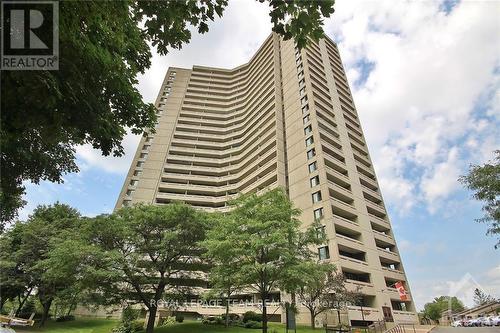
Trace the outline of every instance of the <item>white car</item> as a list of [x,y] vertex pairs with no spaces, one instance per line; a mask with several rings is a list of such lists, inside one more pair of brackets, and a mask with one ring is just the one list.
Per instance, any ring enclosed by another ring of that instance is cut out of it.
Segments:
[[474,318],[476,319],[471,319],[467,321],[467,326],[469,327],[473,327],[482,326],[480,325],[481,323],[481,318]]
[[500,326],[500,316],[494,316],[493,318],[492,316],[491,322],[492,326]]
[[453,327],[459,327],[463,326],[463,324],[461,320],[457,320],[451,323],[452,328]]

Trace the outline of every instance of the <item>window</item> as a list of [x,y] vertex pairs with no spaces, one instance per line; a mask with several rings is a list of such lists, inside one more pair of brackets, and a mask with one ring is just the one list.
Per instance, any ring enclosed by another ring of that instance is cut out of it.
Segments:
[[310,164],[309,163],[308,168],[310,173],[311,173],[317,170],[317,162],[314,162]]
[[303,124],[305,124],[309,122],[310,120],[310,116],[308,115],[304,117],[303,120]]
[[138,170],[135,170],[133,175],[136,176],[141,176],[142,175],[142,171]]
[[148,154],[146,153],[141,153],[140,156],[140,158],[144,159],[145,158],[146,158]]
[[315,150],[314,148],[310,150],[307,153],[307,159],[311,159],[316,155]]
[[312,199],[313,203],[316,203],[322,200],[321,190],[316,192],[312,194]]
[[138,184],[138,180],[131,180],[130,183],[130,185],[134,187],[135,186]]
[[132,195],[134,191],[132,190],[127,190],[126,194],[127,196],[131,196]]
[[298,66],[297,67],[298,72],[302,72],[303,70],[303,65],[301,64]]
[[313,144],[314,142],[313,136],[310,137],[305,140],[306,147],[307,146],[309,146]]
[[122,203],[123,206],[125,207],[130,206],[131,200],[124,200]]
[[326,246],[318,248],[318,253],[320,261],[321,260],[325,260],[330,258],[329,254],[329,250],[328,246]]
[[150,147],[150,145],[143,145],[142,150],[148,150]]
[[315,221],[316,221],[320,220],[323,216],[323,208],[321,207],[322,208],[315,209],[313,213],[314,213],[314,217]]
[[304,87],[302,88],[301,88],[299,92],[300,96],[306,95],[305,94],[305,87]]
[[316,228],[317,236],[318,238],[322,238],[325,237],[326,233],[326,228],[323,224],[322,226],[320,226]]
[[310,183],[311,187],[314,187],[320,184],[319,175],[318,177],[317,175],[312,178],[310,178]]
[[304,76],[303,70],[302,72],[301,70],[298,74],[298,78],[299,80],[303,78]]
[[136,165],[138,167],[143,167],[144,162],[140,161],[138,161]]
[[305,80],[303,79],[302,78],[299,82],[299,86],[301,87],[305,85]]
[[304,134],[307,135],[312,132],[312,127],[313,126],[309,125],[308,126],[304,128]]
[[302,106],[302,113],[305,114],[309,111],[309,107],[307,103],[306,105]]
[[145,140],[145,142],[151,142],[152,141],[152,137],[147,137]]
[[307,96],[305,96],[301,98],[301,104],[302,106],[306,105],[307,101],[308,101]]
[[301,59],[302,58],[298,57],[296,59],[296,63],[298,66],[301,62]]

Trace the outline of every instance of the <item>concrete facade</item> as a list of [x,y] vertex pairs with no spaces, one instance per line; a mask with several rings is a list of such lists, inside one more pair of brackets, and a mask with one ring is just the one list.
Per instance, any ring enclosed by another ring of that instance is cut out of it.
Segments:
[[[395,322],[406,323],[418,322],[413,300],[393,233],[336,44],[327,37],[299,51],[292,41],[283,41],[277,34],[271,34],[248,63],[233,69],[225,69],[195,66],[191,69],[169,68],[156,101],[159,119],[155,133],[147,133],[141,140],[115,208],[139,202],[162,204],[179,200],[205,210],[227,210],[227,202],[241,193],[260,191],[279,186],[285,187],[296,207],[301,209],[303,225],[307,227],[317,219],[323,225],[329,241],[318,249],[318,259],[333,262],[347,276],[349,288],[361,288],[364,298],[361,304],[348,308],[350,321],[373,321],[392,318]],[[408,293],[408,300],[402,303],[394,284],[399,281],[403,283]],[[302,312],[298,320],[309,323],[308,316]]]

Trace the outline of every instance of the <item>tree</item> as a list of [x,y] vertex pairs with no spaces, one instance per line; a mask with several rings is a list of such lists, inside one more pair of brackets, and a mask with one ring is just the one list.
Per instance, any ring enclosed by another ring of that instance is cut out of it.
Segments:
[[[214,246],[207,251],[216,262],[225,260],[226,254],[230,254],[234,261],[238,262],[237,279],[248,288],[254,290],[262,299],[263,333],[267,332],[267,302],[272,292],[277,290],[280,285],[286,284],[285,280],[292,270],[296,271],[300,261],[296,258],[304,257],[305,252],[313,255],[308,246],[315,242],[316,238],[306,241],[307,235],[299,230],[301,224],[297,217],[300,211],[295,208],[283,189],[278,188],[267,192],[261,195],[253,194],[244,195],[230,204],[235,208],[228,215],[224,223],[219,223],[208,232],[208,247]],[[303,244],[300,249],[290,244]]]
[[38,206],[25,222],[19,222],[2,238],[13,240],[10,251],[2,254],[2,260],[8,260],[12,263],[11,267],[15,267],[15,273],[7,283],[23,283],[22,292],[18,296],[20,303],[18,312],[33,290],[36,290],[37,297],[42,306],[43,310],[40,326],[43,326],[48,318],[50,309],[53,302],[63,291],[71,286],[72,278],[56,268],[47,266],[51,251],[59,246],[63,235],[78,233],[80,215],[78,211],[65,204],[55,203],[54,205],[44,206]]
[[205,238],[206,224],[202,213],[187,205],[178,203],[173,203],[165,206],[147,205],[142,204],[123,208],[110,215],[103,215],[90,219],[85,232],[92,247],[95,256],[94,263],[98,272],[94,277],[90,276],[96,296],[101,297],[100,304],[119,304],[125,302],[142,304],[149,312],[146,333],[153,332],[157,309],[167,292],[173,295],[187,292],[186,287],[201,282],[193,276],[189,277],[188,272],[204,270],[205,266],[196,259],[200,252],[199,242]]
[[301,303],[309,310],[311,319],[311,327],[315,330],[315,318],[320,314],[327,310],[333,309],[337,309],[340,325],[340,309],[349,303],[351,304],[355,303],[359,293],[358,291],[349,291],[345,284],[346,280],[342,273],[337,273],[334,265],[330,264],[313,264],[304,276],[304,285],[299,289],[298,294]]
[[473,297],[475,305],[478,306],[484,305],[495,301],[495,298],[490,295],[487,294],[480,289],[478,288],[477,287],[474,291],[474,295]]
[[[471,165],[467,174],[460,177],[459,181],[470,190],[474,191],[473,198],[484,202],[482,209],[485,213],[483,217],[476,220],[477,222],[490,223],[487,234],[492,235],[496,235],[500,234],[500,150],[495,151],[496,156],[493,161],[488,162],[481,166],[477,165]],[[497,250],[500,246],[500,236],[495,246]]]
[[[222,243],[230,241],[229,237],[224,241],[220,241],[225,235],[219,234],[219,239],[208,238],[200,244],[206,251],[203,256],[209,261],[211,266],[209,274],[210,285],[212,289],[208,296],[216,295],[217,297],[221,296],[224,300],[225,306],[225,326],[229,327],[229,315],[230,297],[240,290],[244,287],[243,282],[238,273],[240,269],[240,264],[237,256],[235,256],[232,248],[227,248],[229,247]],[[217,232],[227,232],[226,228],[219,226],[228,222],[228,218],[222,214],[213,214],[211,221],[214,224],[210,227]]]
[[[161,55],[165,55],[171,48],[179,49],[191,39],[190,25],[202,34],[208,31],[208,22],[222,16],[228,0],[143,1],[130,0],[126,1],[67,1],[59,3],[59,44],[60,48],[59,71],[3,71],[1,78],[1,90],[0,163],[1,184],[0,195],[0,227],[17,216],[17,210],[23,206],[24,180],[38,183],[43,180],[62,182],[64,173],[79,171],[75,159],[75,146],[88,143],[106,155],[122,156],[124,151],[121,143],[127,128],[137,134],[153,129],[156,119],[154,105],[144,102],[136,86],[138,74],[150,67],[152,55],[148,43],[154,46]],[[270,15],[276,32],[288,39],[293,37],[300,46],[304,46],[309,38],[316,40],[322,35],[322,18],[333,14],[333,0],[292,1],[271,0],[270,5]]]
[[439,322],[443,311],[449,309],[453,312],[459,312],[464,310],[465,308],[463,304],[459,299],[455,297],[445,296],[439,296],[441,297],[436,297],[433,301],[424,305],[424,314],[425,318],[427,318],[436,322]]

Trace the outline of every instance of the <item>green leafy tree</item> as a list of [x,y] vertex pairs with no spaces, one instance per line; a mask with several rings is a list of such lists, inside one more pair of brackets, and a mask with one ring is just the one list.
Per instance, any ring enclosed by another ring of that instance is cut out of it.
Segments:
[[[209,22],[223,15],[228,0],[128,1],[64,1],[59,3],[59,44],[60,48],[59,71],[4,71],[1,76],[1,83],[0,170],[1,177],[0,202],[0,226],[16,217],[18,208],[23,206],[24,180],[38,183],[43,180],[62,182],[64,173],[79,171],[75,159],[75,145],[90,144],[104,155],[122,156],[124,151],[121,143],[128,127],[133,133],[139,134],[153,127],[156,120],[154,105],[144,102],[137,88],[137,76],[150,67],[152,55],[148,43],[154,46],[161,55],[165,55],[170,49],[179,49],[191,39],[190,25],[200,33],[207,33]],[[300,46],[304,46],[309,38],[317,40],[322,34],[322,18],[333,14],[333,0],[292,1],[271,0],[270,5],[270,15],[275,31],[287,38],[294,38]]]
[[50,309],[53,302],[61,293],[72,285],[73,277],[66,275],[64,271],[60,271],[55,267],[47,267],[47,262],[50,258],[50,254],[53,249],[57,248],[63,237],[69,233],[78,233],[79,227],[80,215],[78,211],[65,204],[56,203],[48,206],[38,206],[25,222],[19,222],[6,234],[7,238],[13,236],[15,240],[11,249],[8,253],[2,253],[2,260],[4,256],[14,264],[17,270],[13,281],[24,281],[24,301],[28,298],[34,288],[43,309],[40,326],[43,326],[48,318]]
[[348,304],[354,304],[359,296],[359,290],[349,291],[346,287],[346,280],[343,274],[336,273],[336,267],[331,264],[313,264],[304,276],[304,285],[299,289],[297,294],[302,305],[309,309],[311,320],[311,328],[315,329],[315,320],[317,316],[325,311],[332,309],[337,309],[339,323],[340,325],[340,311]]
[[[206,249],[204,256],[211,266],[209,276],[211,291],[205,296],[209,297],[222,297],[225,304],[225,327],[229,326],[229,317],[230,297],[244,287],[244,282],[239,275],[240,265],[238,258],[232,250],[228,251],[228,246],[223,243],[231,241],[229,237],[223,241],[219,241],[223,236],[222,234],[217,240],[208,238],[201,243],[203,248]],[[220,228],[220,224],[225,224],[228,220],[228,216],[221,214],[213,214],[211,220],[211,229],[223,232],[228,230],[224,227]]]
[[202,270],[206,267],[195,258],[200,255],[199,242],[205,238],[206,223],[204,215],[188,205],[176,203],[163,206],[147,205],[142,204],[123,208],[110,215],[103,215],[90,219],[85,232],[93,250],[88,252],[96,256],[93,260],[97,270],[94,276],[90,275],[87,283],[99,298],[93,299],[102,304],[119,304],[125,302],[142,304],[149,312],[146,333],[153,332],[156,313],[161,302],[166,295],[173,296],[187,293],[190,286],[194,286],[198,283],[207,283],[188,274],[189,272]]
[[[210,230],[207,237],[209,241],[205,243],[209,254],[216,262],[225,260],[228,253],[232,256],[233,260],[238,263],[237,278],[240,283],[258,294],[262,300],[263,332],[267,333],[267,302],[271,294],[281,285],[287,284],[285,280],[292,270],[297,271],[297,266],[301,263],[298,259],[306,253],[312,254],[308,246],[316,242],[316,237],[308,242],[302,240],[307,238],[306,233],[299,231],[301,223],[297,218],[300,213],[294,206],[283,189],[274,189],[261,195],[253,194],[245,195],[232,203],[234,208],[223,223],[219,223],[216,227]],[[300,249],[292,244],[303,244]]]
[[441,316],[443,311],[449,309],[453,312],[459,312],[464,310],[465,308],[462,302],[456,297],[444,296],[439,296],[441,297],[436,297],[433,301],[424,305],[424,317],[439,323]]
[[[485,165],[471,165],[467,174],[460,177],[459,181],[470,190],[474,191],[473,198],[484,203],[482,209],[485,214],[482,218],[477,219],[476,221],[490,224],[488,229],[487,234],[492,235],[496,235],[500,234],[500,150],[496,150],[494,160],[484,164]],[[499,237],[495,247],[497,250],[500,246],[500,239]]]
[[487,294],[480,289],[478,288],[477,287],[474,291],[473,299],[476,306],[480,306],[495,301],[495,298],[488,294]]

